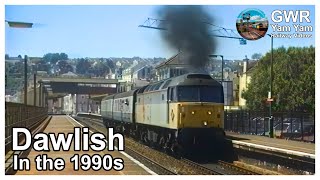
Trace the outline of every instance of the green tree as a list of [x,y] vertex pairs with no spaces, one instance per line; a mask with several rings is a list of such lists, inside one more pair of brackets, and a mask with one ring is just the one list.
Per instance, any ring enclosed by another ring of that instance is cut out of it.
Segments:
[[65,53],[60,53],[59,55],[61,60],[68,60],[68,55]]
[[43,60],[47,62],[50,62],[50,64],[55,64],[60,60],[68,60],[68,55],[64,53],[48,53],[43,56]]
[[260,59],[262,56],[262,54],[260,53],[255,53],[250,57],[253,59]]
[[73,67],[65,60],[61,60],[57,62],[58,66],[60,70],[60,74],[68,73],[69,72],[73,72]]
[[79,59],[76,65],[76,73],[85,75],[86,74],[88,73],[91,67],[91,63],[88,60],[88,59],[81,58],[80,61]]
[[[273,110],[284,111],[307,111],[313,113],[315,109],[315,48],[312,46],[308,47],[292,47],[286,48],[282,47],[274,50],[273,61],[273,70],[274,74],[273,81],[273,90],[272,94],[274,99],[276,100],[273,104]],[[254,68],[252,74],[251,82],[248,86],[247,91],[243,92],[243,96],[247,101],[247,107],[250,109],[267,109],[266,100],[270,86],[270,72],[271,52],[262,57]]]
[[109,74],[110,69],[104,62],[100,61],[99,61],[95,63],[94,64],[91,69],[90,72],[95,76],[100,77],[105,76],[108,72]]

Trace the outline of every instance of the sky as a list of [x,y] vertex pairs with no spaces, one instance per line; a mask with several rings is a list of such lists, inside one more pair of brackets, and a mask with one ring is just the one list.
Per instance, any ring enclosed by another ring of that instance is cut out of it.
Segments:
[[[60,5],[5,5],[5,19],[11,21],[19,21],[35,23],[34,27],[25,29],[17,28],[10,28],[7,24],[5,27],[5,53],[10,56],[27,55],[33,57],[41,57],[47,53],[63,52],[68,54],[70,58],[93,57],[130,57],[137,56],[145,58],[161,57],[168,58],[176,54],[177,50],[170,48],[161,38],[159,30],[138,27],[149,17],[153,18],[157,18],[157,10],[160,6],[152,5],[124,5],[120,6],[112,5]],[[235,30],[236,35],[240,37],[236,31],[236,22],[237,18],[242,11],[248,8],[257,8],[264,12],[269,21],[268,33],[275,33],[269,24],[277,24],[271,21],[271,12],[277,9],[282,10],[310,10],[310,23],[301,22],[297,24],[314,26],[315,22],[315,6],[263,6],[259,5],[255,6],[236,5],[238,6],[224,5],[211,5],[204,7],[209,14],[213,16],[215,25]],[[264,54],[271,50],[271,38],[267,35],[259,40],[251,41],[247,41],[247,45],[240,45],[239,40],[235,39],[212,37],[217,39],[218,47],[213,54],[223,55],[225,59],[236,60],[244,59],[246,55],[250,58],[252,54],[257,53]],[[282,46],[286,47],[291,46],[315,46],[315,31],[313,28],[312,38],[274,38],[274,48]],[[294,32],[293,26],[290,33]],[[288,24],[292,26],[292,22]]]

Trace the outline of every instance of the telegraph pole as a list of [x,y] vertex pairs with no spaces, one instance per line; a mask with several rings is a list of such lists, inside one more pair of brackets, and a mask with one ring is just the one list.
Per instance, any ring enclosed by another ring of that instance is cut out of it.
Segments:
[[219,56],[222,58],[222,76],[221,79],[222,77],[221,82],[222,84],[224,79],[223,77],[224,73],[223,75],[224,64],[224,60],[222,55]]
[[269,35],[271,38],[271,59],[270,76],[270,98],[271,98],[269,110],[269,117],[270,115],[269,124],[269,133],[270,131],[269,136],[271,138],[273,138],[274,133],[273,130],[274,125],[273,121],[272,110],[272,101],[273,97],[272,99],[273,82],[273,36]]
[[28,59],[27,55],[25,55],[24,60],[24,104],[27,105],[27,88],[28,84],[27,77],[27,57]]
[[36,99],[37,101],[36,95],[37,97],[36,83],[36,73],[34,73],[34,105],[35,107],[37,103],[35,102],[37,102]]

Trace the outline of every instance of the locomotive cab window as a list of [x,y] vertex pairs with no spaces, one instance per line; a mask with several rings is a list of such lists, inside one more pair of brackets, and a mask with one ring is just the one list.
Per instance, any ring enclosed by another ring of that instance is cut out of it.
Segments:
[[223,103],[224,99],[223,92],[223,88],[219,86],[179,86],[178,89],[178,101],[187,102],[210,102]]
[[177,87],[169,87],[168,90],[168,100],[171,101],[177,101],[176,88]]

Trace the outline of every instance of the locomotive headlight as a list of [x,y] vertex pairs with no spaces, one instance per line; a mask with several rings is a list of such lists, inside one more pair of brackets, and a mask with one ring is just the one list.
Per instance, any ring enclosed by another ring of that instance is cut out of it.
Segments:
[[208,111],[208,114],[211,115],[212,114],[211,111]]
[[195,114],[194,110],[193,112],[192,110],[191,114]]
[[207,121],[205,121],[203,122],[204,126],[207,126]]

